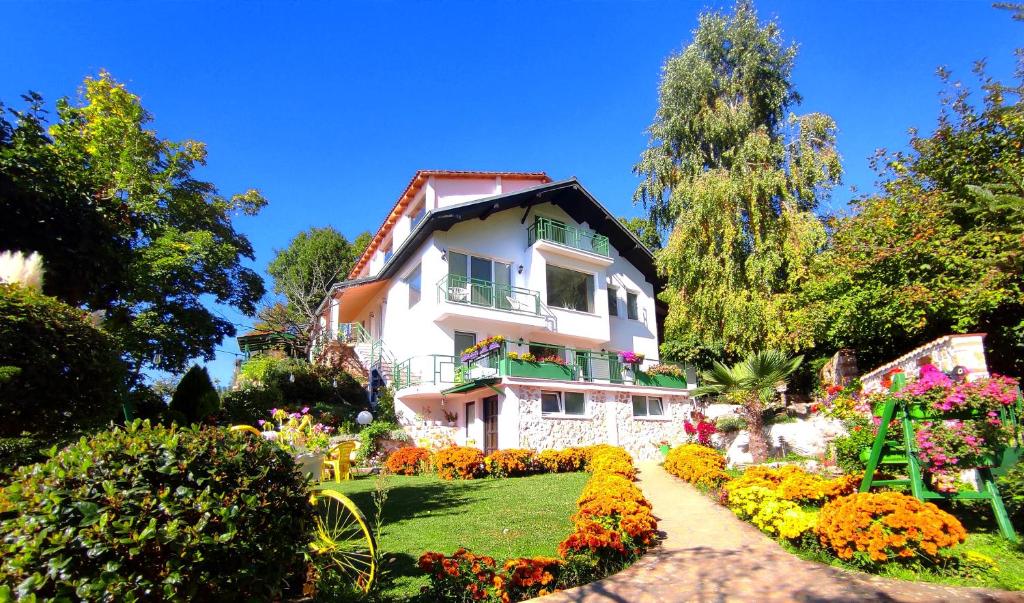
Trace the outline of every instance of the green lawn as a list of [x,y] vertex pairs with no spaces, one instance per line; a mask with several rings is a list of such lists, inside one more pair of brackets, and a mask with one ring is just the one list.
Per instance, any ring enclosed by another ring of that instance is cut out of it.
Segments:
[[[393,476],[386,479],[390,488],[383,515],[384,523],[380,545],[387,558],[384,564],[385,579],[383,595],[390,599],[400,599],[416,594],[427,581],[415,565],[419,556],[428,550],[450,554],[460,546],[495,557],[499,561],[516,556],[555,555],[557,546],[571,531],[570,517],[575,511],[575,502],[590,475],[585,473],[565,473],[516,478],[461,481],[443,481],[431,476]],[[339,484],[327,485],[351,497],[372,523],[374,510],[372,495],[376,486],[376,477],[363,477]]]

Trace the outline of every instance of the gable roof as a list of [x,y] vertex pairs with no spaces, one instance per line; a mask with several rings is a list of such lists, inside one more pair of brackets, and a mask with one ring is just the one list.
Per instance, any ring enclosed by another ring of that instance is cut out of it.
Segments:
[[344,281],[335,284],[318,308],[317,314],[321,313],[335,291],[390,279],[431,234],[437,231],[446,231],[459,223],[473,219],[483,220],[494,213],[520,207],[524,212],[521,222],[525,225],[534,204],[553,203],[579,222],[585,222],[593,231],[608,237],[610,243],[622,257],[634,265],[658,291],[660,284],[652,252],[624,225],[574,178],[540,185],[516,191],[475,200],[430,211],[417,225],[385,264],[377,275]]
[[433,170],[418,170],[376,232],[365,250],[355,263],[348,276],[349,279],[355,278],[370,260],[373,254],[391,231],[394,225],[403,214],[410,203],[414,200],[430,177],[437,176],[452,179],[502,178],[512,180],[542,180],[546,182],[552,182],[545,172],[515,172],[481,171]]

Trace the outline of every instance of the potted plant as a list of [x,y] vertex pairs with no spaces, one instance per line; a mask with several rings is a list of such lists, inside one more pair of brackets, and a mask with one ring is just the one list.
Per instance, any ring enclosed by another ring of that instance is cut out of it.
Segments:
[[634,370],[634,381],[639,384],[661,387],[678,388],[686,388],[687,385],[684,372],[681,368],[673,364],[660,364],[649,367],[646,371]]
[[567,380],[573,380],[575,373],[574,367],[570,365],[559,355],[553,354],[537,357],[530,353],[517,354],[513,352],[507,355],[505,361],[505,374],[512,376],[517,376],[548,379]]
[[458,416],[457,412],[450,411],[445,408],[442,408],[443,415],[447,421],[449,427],[453,427],[456,426]]
[[264,437],[274,442],[292,455],[301,473],[316,480],[320,475],[325,455],[331,445],[330,433],[334,429],[318,422],[314,423],[307,406],[296,412],[291,413],[283,409],[271,409],[272,421],[261,420],[258,422],[263,431]]
[[663,456],[667,456],[670,451],[670,443],[666,440],[661,440],[654,443],[658,448],[660,452]]
[[645,358],[645,354],[631,351],[623,351],[618,354],[619,360],[622,364],[632,366],[630,367],[635,367],[642,363]]
[[505,340],[504,336],[498,335],[484,339],[462,351],[460,358],[462,362],[470,362],[486,356],[498,349]]

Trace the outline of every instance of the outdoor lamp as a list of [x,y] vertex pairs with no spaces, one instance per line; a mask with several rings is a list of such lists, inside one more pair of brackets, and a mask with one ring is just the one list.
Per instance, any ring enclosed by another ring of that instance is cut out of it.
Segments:
[[289,377],[289,381],[292,383],[296,382],[295,381],[295,377],[294,373],[290,373]]
[[372,422],[373,418],[372,414],[368,411],[364,410],[359,413],[356,418],[356,422],[361,425],[367,425]]

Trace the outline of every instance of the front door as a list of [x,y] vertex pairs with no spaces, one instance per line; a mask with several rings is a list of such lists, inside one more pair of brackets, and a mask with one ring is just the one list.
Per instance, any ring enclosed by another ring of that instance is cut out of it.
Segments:
[[476,440],[476,428],[475,424],[476,420],[476,406],[475,402],[468,402],[465,406],[465,431],[466,445],[470,447],[476,447],[478,443]]
[[490,454],[498,449],[498,396],[491,396],[483,400],[484,443],[484,450],[485,454]]

